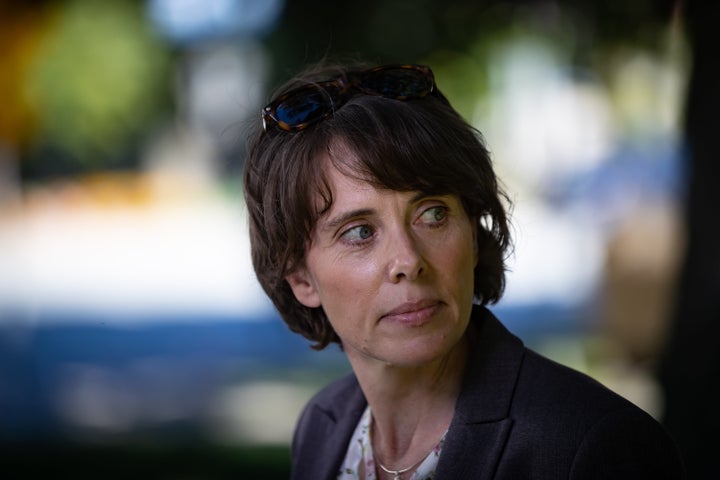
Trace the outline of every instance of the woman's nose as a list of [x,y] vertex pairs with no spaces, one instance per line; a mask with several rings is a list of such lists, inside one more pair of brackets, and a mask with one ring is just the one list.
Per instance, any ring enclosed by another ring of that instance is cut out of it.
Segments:
[[388,239],[389,261],[388,268],[389,280],[394,283],[398,282],[404,278],[408,280],[415,280],[424,272],[427,267],[424,259],[418,246],[418,242],[412,235],[407,232],[403,232],[395,235]]

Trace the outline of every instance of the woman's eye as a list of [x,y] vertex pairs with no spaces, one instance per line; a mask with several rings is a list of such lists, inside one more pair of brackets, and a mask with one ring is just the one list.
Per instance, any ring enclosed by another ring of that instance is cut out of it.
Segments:
[[353,243],[359,243],[364,241],[372,237],[373,233],[373,229],[368,225],[359,225],[346,231],[342,234],[342,238],[346,241]]
[[445,219],[447,215],[447,211],[446,207],[442,206],[436,206],[428,209],[422,212],[421,216],[421,220],[425,223],[430,224],[436,224],[441,222]]

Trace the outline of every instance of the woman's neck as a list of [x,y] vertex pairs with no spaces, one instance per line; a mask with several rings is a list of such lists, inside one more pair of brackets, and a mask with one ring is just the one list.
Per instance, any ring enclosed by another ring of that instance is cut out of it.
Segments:
[[403,468],[419,460],[428,454],[448,429],[454,413],[455,404],[458,396],[469,351],[468,341],[464,336],[447,355],[429,364],[413,367],[400,367],[362,358],[349,357],[359,382],[373,413],[373,447],[378,461],[393,469]]

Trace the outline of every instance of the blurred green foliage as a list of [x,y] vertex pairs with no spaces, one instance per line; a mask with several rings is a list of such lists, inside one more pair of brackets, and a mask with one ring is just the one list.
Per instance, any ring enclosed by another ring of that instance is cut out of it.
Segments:
[[29,94],[39,115],[37,143],[77,163],[79,168],[102,167],[107,157],[116,155],[138,139],[157,119],[169,94],[168,76],[170,56],[165,46],[153,33],[146,18],[142,3],[117,0],[98,2],[91,0],[73,0],[57,5],[54,21],[38,53],[34,67],[30,72],[28,82]]
[[[629,43],[651,47],[660,43],[659,27],[666,26],[675,2],[671,0],[631,2],[616,0],[604,2],[578,1],[370,0],[349,3],[326,0],[288,0],[276,29],[260,39],[271,63],[270,90],[309,63],[321,60],[359,60],[382,63],[413,62],[432,64],[445,93],[466,118],[472,118],[489,89],[488,51],[516,35],[537,36],[577,68],[601,69],[606,57],[602,51]],[[173,116],[173,101],[182,102],[173,84],[173,75],[183,75],[183,57],[203,45],[175,47],[157,35],[146,12],[147,2],[139,0],[58,0],[40,3],[54,10],[54,20],[50,22],[25,83],[38,122],[29,150],[21,152],[23,177],[72,174],[90,170],[137,166],[143,140],[162,121]],[[226,38],[227,43],[248,41],[242,38]]]

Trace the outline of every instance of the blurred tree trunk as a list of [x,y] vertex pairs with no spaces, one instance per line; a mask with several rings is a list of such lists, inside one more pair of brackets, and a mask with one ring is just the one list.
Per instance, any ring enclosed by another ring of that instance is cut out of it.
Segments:
[[687,249],[679,284],[678,298],[668,344],[659,371],[659,378],[665,393],[665,424],[680,445],[687,465],[689,479],[719,478],[715,459],[718,433],[720,429],[720,214],[720,146],[718,142],[720,127],[716,119],[720,111],[720,57],[717,53],[718,29],[720,25],[720,7],[717,2],[686,0],[683,5],[688,37],[691,44],[693,64],[688,88],[685,123],[685,132],[688,151],[688,169],[686,205]]

